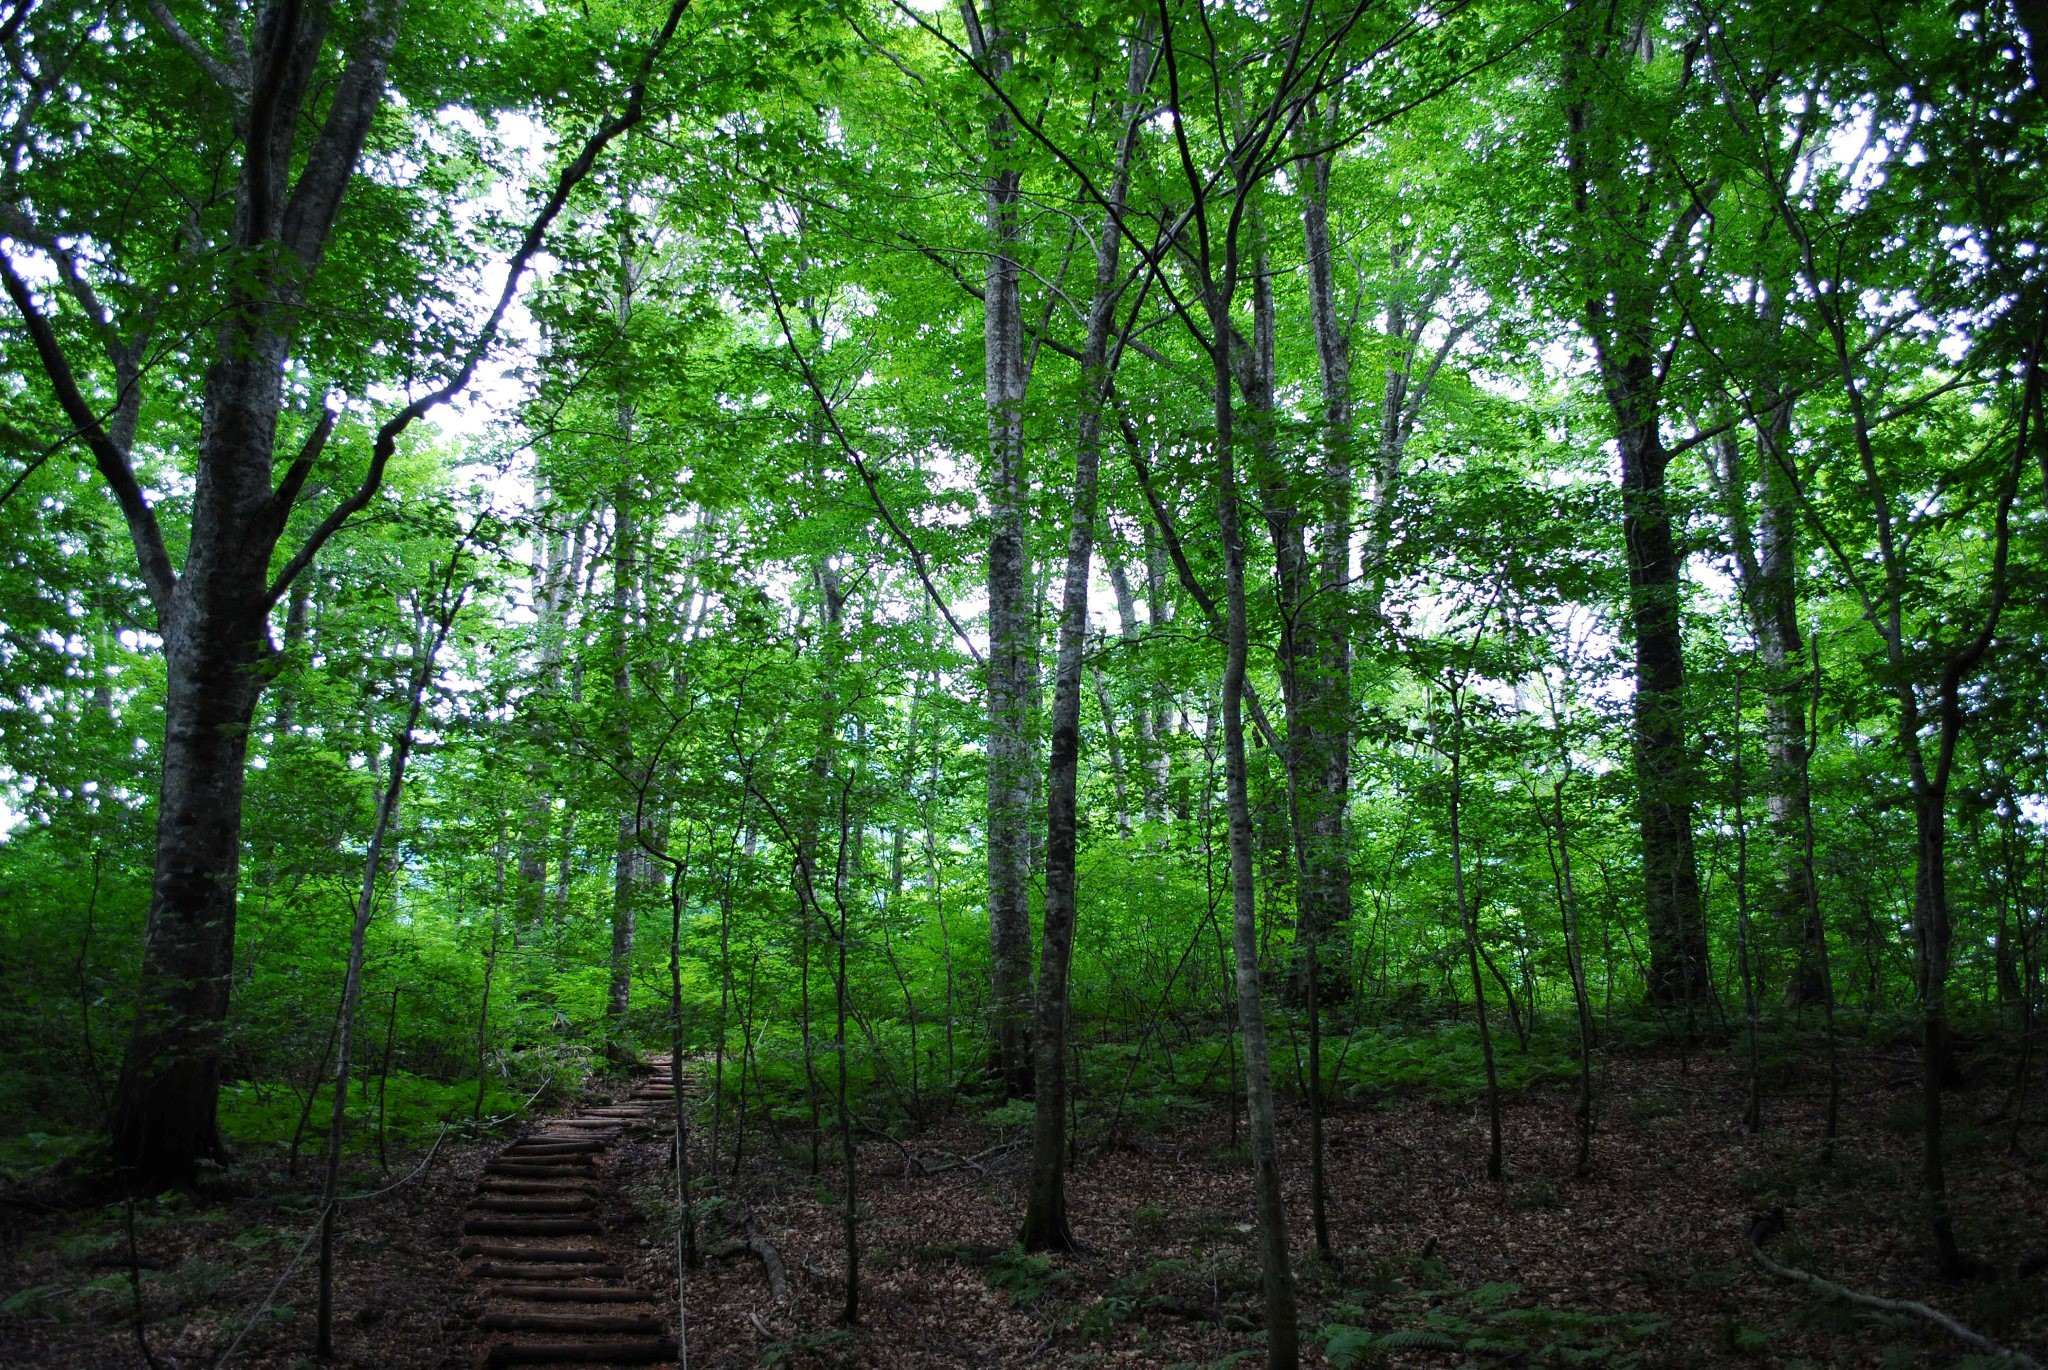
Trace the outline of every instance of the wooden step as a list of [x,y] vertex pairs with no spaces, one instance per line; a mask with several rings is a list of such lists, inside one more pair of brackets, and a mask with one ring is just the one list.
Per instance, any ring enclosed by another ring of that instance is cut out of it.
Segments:
[[602,1248],[594,1246],[539,1247],[489,1242],[467,1242],[458,1251],[464,1258],[477,1256],[503,1260],[517,1260],[552,1264],[605,1263],[611,1259]]
[[552,1217],[528,1217],[524,1218],[475,1218],[466,1220],[461,1229],[464,1236],[545,1236],[601,1234],[603,1230],[598,1221],[588,1218]]
[[529,1284],[507,1283],[487,1287],[483,1292],[485,1298],[493,1300],[543,1302],[622,1303],[654,1303],[653,1298],[642,1290],[621,1286],[582,1286],[563,1284]]
[[529,1331],[610,1335],[661,1335],[666,1329],[659,1319],[649,1314],[554,1312],[487,1312],[478,1321],[484,1331]]
[[591,1136],[589,1128],[570,1128],[564,1132],[535,1132],[530,1139],[506,1147],[506,1151],[523,1151],[529,1155],[572,1155],[576,1153],[597,1153],[604,1150],[604,1138]]
[[[568,1281],[585,1279],[602,1280],[619,1280],[624,1278],[622,1267],[609,1264],[519,1264],[486,1260],[472,1269],[477,1278],[523,1281],[541,1280]],[[564,1284],[568,1288],[578,1287]]]
[[562,1128],[585,1129],[616,1129],[619,1125],[616,1119],[601,1117],[578,1116],[553,1120],[549,1126],[556,1129]]
[[484,1168],[485,1175],[514,1177],[526,1179],[587,1178],[595,1176],[595,1171],[588,1161],[578,1163],[566,1160],[561,1161],[523,1162],[512,1160],[495,1160],[487,1162]]
[[551,1180],[509,1180],[502,1175],[484,1175],[477,1183],[477,1194],[596,1194],[599,1185],[597,1175],[557,1175]]
[[498,1343],[491,1348],[486,1360],[488,1366],[549,1364],[554,1362],[609,1364],[652,1364],[675,1361],[678,1353],[676,1341],[663,1337],[633,1341],[523,1341]]
[[595,1197],[589,1194],[560,1194],[538,1195],[526,1194],[504,1195],[484,1194],[471,1199],[471,1207],[488,1212],[515,1214],[568,1214],[593,1212],[597,1206]]

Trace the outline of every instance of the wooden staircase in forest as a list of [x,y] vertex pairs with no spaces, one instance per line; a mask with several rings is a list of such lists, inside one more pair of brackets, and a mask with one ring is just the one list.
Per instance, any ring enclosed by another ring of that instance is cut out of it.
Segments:
[[606,1190],[605,1152],[629,1126],[666,1119],[675,1099],[675,1083],[667,1061],[660,1061],[621,1104],[589,1107],[576,1116],[550,1120],[528,1135],[509,1143],[487,1162],[462,1230],[461,1255],[476,1262],[471,1273],[483,1286],[483,1308],[478,1324],[486,1339],[483,1366],[644,1365],[675,1362],[679,1350],[666,1320],[672,1307],[661,1297],[625,1283],[624,1271],[607,1250],[599,1203]]

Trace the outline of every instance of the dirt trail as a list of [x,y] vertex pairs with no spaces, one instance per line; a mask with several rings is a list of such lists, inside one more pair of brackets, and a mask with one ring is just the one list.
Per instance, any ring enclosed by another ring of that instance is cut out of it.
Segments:
[[607,1247],[600,1206],[614,1181],[605,1160],[610,1146],[628,1130],[667,1119],[674,1102],[674,1079],[663,1061],[619,1104],[589,1106],[577,1115],[545,1121],[532,1133],[509,1143],[486,1163],[462,1229],[461,1253],[480,1289],[484,1366],[639,1365],[673,1362],[678,1354],[664,1297],[625,1283],[624,1270]]

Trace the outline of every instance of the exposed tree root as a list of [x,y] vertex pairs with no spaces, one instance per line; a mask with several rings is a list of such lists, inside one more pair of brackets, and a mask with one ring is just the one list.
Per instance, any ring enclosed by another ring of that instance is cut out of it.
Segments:
[[778,1306],[788,1302],[788,1285],[785,1266],[778,1249],[760,1231],[750,1215],[747,1224],[746,1235],[707,1254],[711,1260],[719,1260],[750,1253],[759,1260],[768,1280],[772,1299]]

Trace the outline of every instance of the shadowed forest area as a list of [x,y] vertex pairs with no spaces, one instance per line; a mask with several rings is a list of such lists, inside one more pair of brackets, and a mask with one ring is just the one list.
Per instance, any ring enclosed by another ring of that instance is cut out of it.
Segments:
[[0,1364],[28,1366],[1706,1366],[2037,1367],[2048,1354],[2048,445],[2045,12],[2038,0],[410,0],[0,0]]

